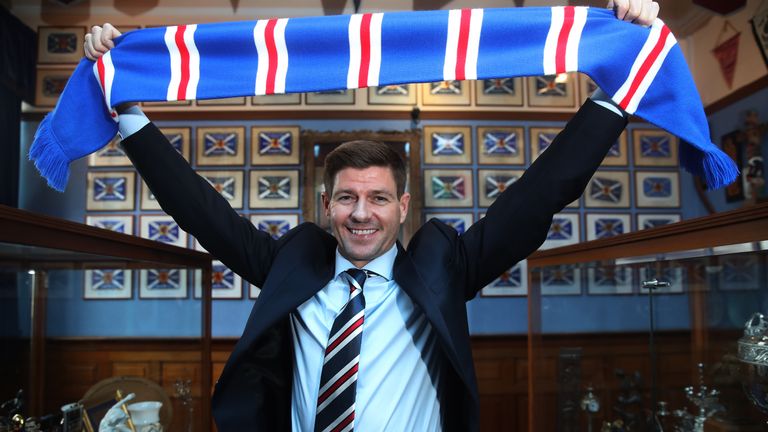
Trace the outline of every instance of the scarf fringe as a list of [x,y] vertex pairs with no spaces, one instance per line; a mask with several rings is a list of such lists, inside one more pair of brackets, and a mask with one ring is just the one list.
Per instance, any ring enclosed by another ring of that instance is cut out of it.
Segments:
[[47,184],[54,189],[60,192],[64,192],[67,184],[70,173],[69,167],[70,159],[66,156],[51,127],[53,112],[44,117],[36,132],[33,142],[28,155],[29,160],[33,161],[35,166],[43,177],[47,180]]
[[725,186],[736,180],[740,173],[736,163],[727,155],[715,147],[715,150],[707,149],[703,149],[687,141],[681,141],[680,152],[680,164],[691,173],[704,179],[708,190],[717,189]]

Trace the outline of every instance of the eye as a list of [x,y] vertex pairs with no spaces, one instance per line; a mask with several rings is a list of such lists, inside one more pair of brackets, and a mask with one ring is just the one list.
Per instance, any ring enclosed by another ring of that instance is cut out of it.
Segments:
[[353,198],[351,195],[341,195],[337,197],[337,201],[341,203],[345,203],[352,202]]
[[385,204],[389,202],[389,198],[385,196],[381,195],[379,195],[374,197],[374,202],[381,204]]

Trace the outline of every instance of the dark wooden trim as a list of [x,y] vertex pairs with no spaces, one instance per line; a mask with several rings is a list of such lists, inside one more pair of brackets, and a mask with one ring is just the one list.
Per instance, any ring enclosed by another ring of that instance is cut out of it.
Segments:
[[34,416],[40,416],[43,414],[46,364],[46,332],[47,312],[46,308],[47,298],[47,276],[45,270],[36,270],[33,279],[31,298],[32,302],[32,326],[30,334],[31,341],[30,358],[31,366],[29,370],[30,375],[29,379],[31,390],[29,397],[30,399],[30,413]]
[[711,115],[744,98],[768,86],[768,75],[764,75],[764,76],[730,93],[724,97],[710,104],[705,107],[705,113],[707,116]]
[[564,247],[535,252],[528,259],[528,268],[566,263],[575,263],[606,259],[649,255],[677,251],[749,242],[768,239],[768,203],[762,203],[749,207],[697,218],[668,225],[630,233],[606,239],[596,240]]

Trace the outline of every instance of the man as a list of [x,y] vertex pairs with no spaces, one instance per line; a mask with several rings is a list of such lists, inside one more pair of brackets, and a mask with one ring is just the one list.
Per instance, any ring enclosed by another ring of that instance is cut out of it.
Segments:
[[[344,144],[327,156],[323,204],[334,234],[330,235],[310,222],[300,225],[276,241],[236,213],[223,198],[190,168],[136,106],[120,107],[120,129],[125,150],[163,208],[185,230],[195,236],[205,248],[243,278],[263,289],[244,330],[217,384],[213,400],[214,414],[219,431],[263,430],[268,431],[384,430],[397,431],[477,430],[479,422],[479,400],[470,347],[465,302],[505,270],[538,248],[546,237],[553,215],[577,198],[626,124],[624,114],[600,91],[572,119],[546,152],[539,156],[522,177],[499,196],[483,218],[462,235],[437,220],[428,221],[413,237],[406,251],[396,240],[400,224],[406,219],[411,197],[405,190],[405,165],[395,152],[383,144],[363,141]],[[647,26],[655,20],[659,5],[648,0],[618,0],[610,3],[619,18]],[[120,33],[108,23],[86,35],[85,55],[93,61],[113,46],[112,39]]]

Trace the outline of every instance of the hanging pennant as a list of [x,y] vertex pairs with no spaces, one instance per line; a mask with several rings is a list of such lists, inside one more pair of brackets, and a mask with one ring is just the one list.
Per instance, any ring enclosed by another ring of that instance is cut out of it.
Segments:
[[[712,51],[719,63],[724,78],[729,88],[732,88],[734,75],[737,62],[740,33],[730,22],[726,20],[720,33],[717,39],[715,47]],[[734,35],[722,41],[723,37],[727,34],[729,28],[736,32]]]

